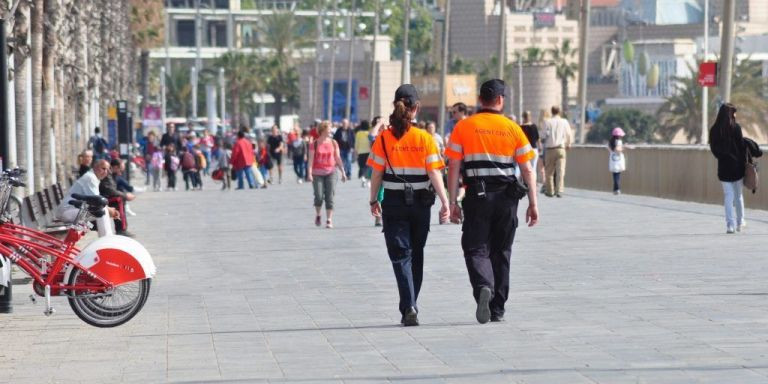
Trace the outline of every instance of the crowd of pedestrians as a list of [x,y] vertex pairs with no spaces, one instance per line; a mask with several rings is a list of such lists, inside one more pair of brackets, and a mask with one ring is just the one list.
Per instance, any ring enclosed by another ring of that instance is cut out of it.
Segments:
[[[145,184],[156,191],[177,191],[177,174],[183,178],[185,190],[202,190],[205,175],[221,182],[221,189],[255,189],[283,183],[286,159],[291,161],[297,184],[312,183],[315,226],[333,228],[334,198],[338,181],[344,182],[353,177],[353,164],[357,164],[357,178],[367,193],[375,226],[383,226],[384,243],[395,275],[402,325],[418,326],[418,298],[423,280],[424,253],[433,205],[439,200],[439,222],[462,224],[461,244],[472,290],[477,306],[475,315],[479,323],[504,321],[505,305],[509,292],[510,259],[518,221],[518,203],[527,197],[525,221],[530,227],[538,224],[537,179],[543,179],[542,191],[546,197],[564,196],[567,152],[573,140],[571,127],[557,105],[541,115],[537,125],[530,111],[523,112],[519,126],[515,117],[503,115],[506,87],[503,81],[495,78],[482,84],[476,112],[460,102],[452,106],[443,138],[432,121],[416,121],[421,106],[417,89],[409,84],[400,85],[394,96],[392,113],[386,120],[379,117],[354,125],[344,118],[338,124],[317,120],[306,130],[297,125],[285,134],[277,125],[261,136],[245,127],[215,135],[205,130],[199,133],[190,127],[181,133],[171,124],[161,136],[151,130],[139,143],[139,157],[146,173]],[[742,188],[752,158],[761,156],[759,146],[744,137],[736,119],[736,107],[724,103],[709,136],[710,147],[718,162],[718,176],[723,186],[727,233],[739,232],[746,226]],[[70,193],[99,194],[110,199],[110,211],[119,234],[128,234],[126,215],[131,213],[128,203],[136,198],[135,189],[123,176],[126,165],[97,130],[79,159],[78,177]],[[621,194],[621,174],[626,170],[625,131],[616,126],[607,140],[614,195]],[[62,219],[73,216],[74,208],[65,203],[57,212]]]

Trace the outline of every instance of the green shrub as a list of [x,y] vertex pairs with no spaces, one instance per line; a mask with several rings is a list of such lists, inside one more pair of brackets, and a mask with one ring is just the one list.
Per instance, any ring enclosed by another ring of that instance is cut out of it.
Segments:
[[611,137],[611,132],[614,127],[620,127],[625,131],[626,135],[624,139],[624,143],[651,143],[656,142],[655,133],[659,126],[655,118],[638,110],[632,109],[613,109],[605,111],[601,114],[587,135],[586,139],[588,143],[603,143],[608,141]]

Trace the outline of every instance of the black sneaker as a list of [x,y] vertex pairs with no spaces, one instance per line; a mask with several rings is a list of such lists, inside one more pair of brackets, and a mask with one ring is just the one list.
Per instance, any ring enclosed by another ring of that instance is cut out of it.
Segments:
[[408,327],[409,326],[418,326],[419,324],[417,313],[416,309],[413,307],[409,307],[406,311],[402,318],[401,322],[404,326]]
[[479,323],[483,324],[487,323],[490,319],[491,315],[489,307],[489,303],[491,299],[492,294],[490,288],[486,287],[482,287],[480,290],[478,301],[477,303],[476,318]]
[[494,315],[492,314],[490,318],[490,321],[493,322],[504,322],[505,320],[503,315]]

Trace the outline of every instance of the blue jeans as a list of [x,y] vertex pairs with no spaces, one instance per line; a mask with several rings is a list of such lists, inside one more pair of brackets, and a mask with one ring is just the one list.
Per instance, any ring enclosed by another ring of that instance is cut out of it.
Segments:
[[294,170],[296,174],[299,179],[305,179],[306,177],[306,164],[304,160],[303,156],[299,157],[294,157],[293,160],[293,164]]
[[255,187],[255,177],[253,174],[252,167],[248,166],[236,171],[237,180],[238,184],[238,189],[243,189],[244,187],[243,179],[246,178],[250,189]]
[[734,228],[743,224],[744,220],[744,201],[742,192],[743,184],[743,179],[733,182],[721,182],[724,190],[724,201],[727,227]]
[[340,156],[342,161],[346,176],[350,178],[352,166],[352,151],[348,149],[346,150],[340,150]]
[[269,168],[265,165],[260,165],[259,167],[259,171],[260,171],[265,181],[269,180]]
[[202,151],[201,151],[204,156],[206,160],[206,167],[202,170],[202,174],[207,175],[209,174],[209,169],[211,162],[211,155],[210,151],[204,150]]

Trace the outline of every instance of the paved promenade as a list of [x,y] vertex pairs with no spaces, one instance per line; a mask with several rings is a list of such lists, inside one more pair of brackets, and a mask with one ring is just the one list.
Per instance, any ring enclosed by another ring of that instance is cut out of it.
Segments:
[[768,211],[748,211],[746,233],[726,236],[722,207],[606,193],[569,190],[563,199],[541,197],[541,224],[533,229],[520,227],[514,248],[510,298],[505,322],[480,325],[474,319],[475,308],[459,244],[460,226],[433,224],[427,246],[419,327],[400,327],[395,282],[381,234],[368,214],[367,193],[357,181],[338,185],[336,229],[314,228],[310,184],[297,185],[291,175],[286,183],[264,190],[219,192],[209,180],[205,192],[143,192],[131,207],[139,215],[130,219],[131,229],[150,251],[159,269],[144,310],[130,323],[114,329],[92,328],[73,316],[65,298],[54,298],[57,314],[49,318],[42,315],[43,304],[28,302],[31,285],[15,286],[14,314],[0,316],[0,383],[148,383],[171,382],[198,383],[506,383],[768,383]]

